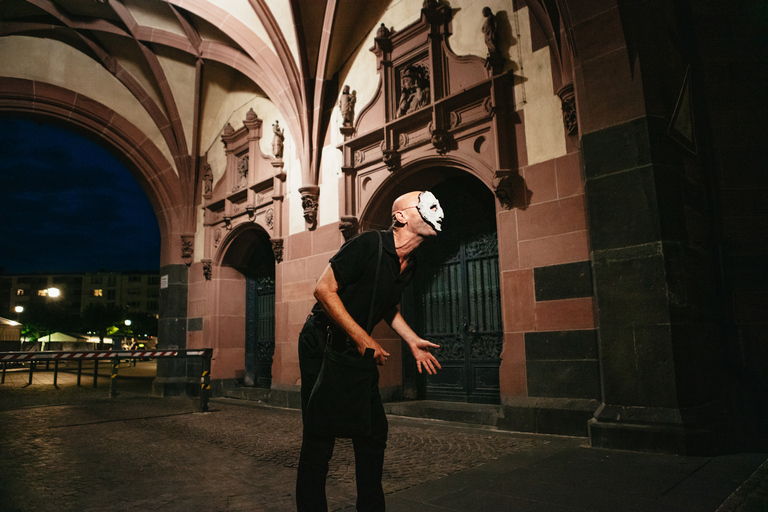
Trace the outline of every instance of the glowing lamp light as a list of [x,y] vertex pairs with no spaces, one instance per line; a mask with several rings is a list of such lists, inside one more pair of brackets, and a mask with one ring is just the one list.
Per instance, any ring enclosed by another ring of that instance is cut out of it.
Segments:
[[60,294],[60,290],[57,288],[53,287],[47,289],[48,295],[50,297],[55,298],[59,296]]

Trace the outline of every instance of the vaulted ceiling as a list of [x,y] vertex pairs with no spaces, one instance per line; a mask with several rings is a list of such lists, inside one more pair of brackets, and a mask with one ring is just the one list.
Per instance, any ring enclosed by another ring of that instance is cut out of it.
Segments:
[[[392,0],[167,0],[0,0],[0,39],[12,36],[22,36],[52,40],[76,50],[113,75],[139,102],[161,134],[169,149],[183,187],[190,194],[196,194],[202,120],[201,91],[217,76],[207,70],[233,69],[248,79],[252,91],[271,100],[285,119],[299,152],[305,184],[316,181],[321,147],[330,109],[338,95],[338,74],[352,54],[358,50]],[[194,67],[194,94],[179,92],[191,85],[176,86],[175,80],[190,80],[191,73],[175,73],[169,61],[182,62],[188,68]],[[0,61],[0,77],[4,67]]]

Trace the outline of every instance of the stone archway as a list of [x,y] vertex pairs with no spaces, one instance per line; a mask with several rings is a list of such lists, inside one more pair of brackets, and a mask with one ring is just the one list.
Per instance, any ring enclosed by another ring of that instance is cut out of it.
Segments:
[[47,119],[66,126],[113,150],[123,162],[145,192],[157,217],[161,238],[161,249],[160,266],[182,263],[182,235],[184,231],[184,206],[179,179],[172,166],[157,147],[149,141],[139,129],[107,106],[83,97],[77,98],[73,92],[57,86],[24,79],[0,78],[0,112]]
[[391,179],[378,191],[361,218],[362,229],[384,229],[388,226],[390,206],[395,197],[412,190],[432,190],[440,200],[446,213],[444,229],[436,238],[426,240],[419,252],[419,273],[403,295],[401,309],[408,322],[420,335],[441,345],[436,355],[444,368],[435,376],[419,375],[407,347],[402,346],[402,377],[403,395],[408,398],[493,403],[500,402],[499,372],[504,335],[502,319],[496,210],[497,202],[488,186],[470,173],[454,167],[435,165]]
[[269,236],[259,225],[245,225],[235,230],[222,246],[214,280],[218,293],[214,315],[218,322],[217,337],[214,341],[219,355],[226,361],[232,376],[246,386],[270,388],[275,340],[275,261]]

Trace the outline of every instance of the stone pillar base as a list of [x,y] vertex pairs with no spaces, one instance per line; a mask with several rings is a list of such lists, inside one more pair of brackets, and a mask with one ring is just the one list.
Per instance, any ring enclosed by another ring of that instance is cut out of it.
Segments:
[[502,416],[498,421],[498,428],[506,430],[583,437],[588,437],[588,423],[593,417],[600,404],[597,400],[582,399],[529,397],[503,398],[501,410]]
[[733,441],[727,419],[728,414],[722,411],[714,403],[694,410],[685,410],[670,408],[648,407],[631,407],[602,405],[589,422],[589,437],[591,446],[598,448],[615,449],[684,455],[714,455],[729,452]]

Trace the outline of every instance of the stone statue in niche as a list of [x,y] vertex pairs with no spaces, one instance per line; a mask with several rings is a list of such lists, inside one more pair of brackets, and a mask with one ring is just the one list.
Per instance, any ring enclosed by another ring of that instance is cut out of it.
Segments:
[[422,65],[410,65],[405,68],[401,76],[401,93],[396,117],[401,117],[418,109],[430,103],[429,72],[426,66]]
[[283,158],[284,129],[279,128],[279,121],[276,120],[274,124],[272,125],[274,134],[272,143],[272,147],[273,155],[277,158]]
[[247,186],[248,169],[249,163],[249,155],[244,155],[240,157],[237,163],[237,171],[240,178],[239,183],[235,188],[239,188]]
[[210,197],[212,193],[212,187],[213,175],[211,166],[206,162],[203,167],[204,168],[203,181],[203,193],[206,198]]
[[343,122],[343,126],[348,127],[353,126],[354,116],[355,112],[354,112],[356,100],[356,90],[350,93],[350,89],[348,85],[344,85],[342,93],[339,102],[339,107]]
[[489,7],[483,7],[482,14],[485,19],[481,30],[483,34],[485,43],[488,49],[489,56],[494,56],[498,54],[498,35],[496,17]]

